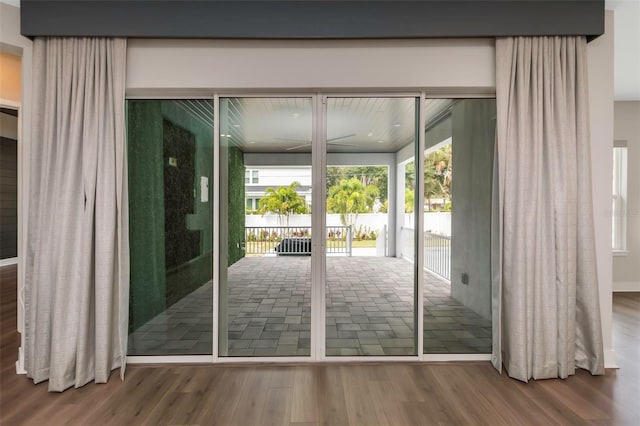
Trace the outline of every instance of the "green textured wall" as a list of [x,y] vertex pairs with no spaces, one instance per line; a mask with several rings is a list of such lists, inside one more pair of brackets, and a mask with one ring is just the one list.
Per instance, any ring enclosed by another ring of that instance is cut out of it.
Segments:
[[[212,278],[213,234],[213,127],[188,112],[175,101],[147,100],[132,100],[127,102],[128,114],[128,151],[130,222],[130,259],[131,263],[130,286],[130,311],[129,330],[133,331]],[[200,232],[200,255],[166,271],[165,256],[164,177],[163,166],[163,118],[187,130],[194,135],[196,144],[193,213],[184,216],[187,229]],[[201,202],[200,179],[203,175],[209,179],[208,202]]]
[[244,252],[241,247],[244,239],[245,215],[245,188],[244,177],[245,171],[243,154],[241,150],[231,146],[228,150],[228,180],[229,184],[228,203],[229,210],[228,223],[229,240],[228,245],[228,262],[229,266],[233,264],[244,257]]
[[[173,101],[162,101],[162,114],[164,118],[194,134],[196,143],[195,164],[194,200],[193,213],[186,216],[185,221],[188,229],[200,231],[200,256],[194,258],[189,261],[167,271],[166,280],[166,294],[167,306],[170,306],[208,281],[212,279],[213,215],[213,130],[212,123],[206,123],[201,119],[189,113]],[[200,177],[207,177],[209,181],[209,187],[208,202],[201,202]]]
[[129,192],[130,248],[130,312],[129,329],[133,331],[161,312],[166,309],[166,287],[164,241],[163,143],[163,136],[161,104],[157,101],[135,101],[128,101],[128,132],[127,136]]

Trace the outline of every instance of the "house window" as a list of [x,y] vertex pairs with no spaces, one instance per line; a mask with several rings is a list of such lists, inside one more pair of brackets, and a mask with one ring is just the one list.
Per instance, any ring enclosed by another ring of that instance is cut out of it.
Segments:
[[613,219],[612,228],[612,247],[614,251],[626,251],[626,221],[627,189],[627,150],[626,141],[616,141],[613,150],[613,162],[612,215]]
[[245,199],[245,204],[246,212],[254,212],[259,210],[260,204],[259,204],[261,198],[255,198],[249,197]]
[[259,182],[259,171],[257,170],[245,170],[245,185],[250,184],[258,184]]

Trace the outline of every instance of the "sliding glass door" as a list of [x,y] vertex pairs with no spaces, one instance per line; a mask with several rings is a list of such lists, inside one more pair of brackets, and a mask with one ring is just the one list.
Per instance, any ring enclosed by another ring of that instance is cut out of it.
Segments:
[[490,354],[492,349],[491,298],[491,224],[496,105],[494,99],[426,99],[424,106],[425,113],[424,192],[424,284],[424,354]]
[[491,353],[491,207],[495,113],[495,99],[429,99],[423,96],[312,95],[216,97],[212,99],[127,100],[131,268],[129,335],[129,355],[213,355],[213,360],[343,360],[349,357],[439,359],[444,354],[486,354]]
[[311,356],[311,262],[313,233],[311,219],[312,173],[312,99],[307,97],[279,97],[267,98],[236,97],[220,99],[220,179],[219,204],[220,208],[219,249],[219,357],[278,357]]
[[417,354],[416,302],[417,298],[415,194],[416,176],[412,161],[416,154],[419,121],[417,117],[419,99],[414,97],[329,97],[326,101],[327,109],[326,146],[326,280],[324,284],[326,295],[326,356],[413,356]]
[[213,100],[182,99],[178,100],[127,100],[127,142],[129,190],[130,265],[129,355],[212,355],[213,299],[213,215],[211,182],[213,182]]

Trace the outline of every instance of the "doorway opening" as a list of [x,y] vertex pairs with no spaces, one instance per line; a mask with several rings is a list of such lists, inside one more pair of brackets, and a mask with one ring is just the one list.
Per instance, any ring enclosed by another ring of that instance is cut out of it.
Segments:
[[16,264],[18,259],[18,138],[18,108],[0,106],[0,177],[2,181],[0,192],[0,266]]
[[486,354],[491,352],[490,285],[490,217],[495,101],[491,99],[428,99],[424,96],[303,95],[216,97],[212,100],[129,100],[128,106],[132,265],[129,355],[209,355],[213,361],[254,361],[418,359],[439,354]]

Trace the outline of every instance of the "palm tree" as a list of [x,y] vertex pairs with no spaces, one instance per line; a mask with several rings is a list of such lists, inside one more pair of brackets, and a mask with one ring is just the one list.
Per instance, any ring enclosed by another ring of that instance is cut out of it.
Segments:
[[451,188],[452,184],[452,143],[441,148],[426,155],[424,166],[424,196],[428,206],[428,210],[431,211],[431,198],[442,198],[445,205],[452,200],[452,192]]
[[430,177],[437,183],[440,192],[443,198],[446,199],[451,200],[452,171],[452,144],[449,144],[432,153],[427,157],[427,161],[430,162],[432,175]]
[[355,225],[357,220],[358,213],[366,212],[371,210],[375,198],[379,195],[379,191],[377,187],[370,185],[365,187],[359,179],[355,178],[343,179],[337,184],[328,189],[328,194],[327,206],[330,213],[339,213],[341,221],[343,225]]
[[290,214],[297,213],[301,214],[306,212],[306,204],[305,199],[296,192],[296,188],[300,186],[300,182],[294,182],[287,186],[283,186],[275,188],[268,187],[265,191],[265,196],[261,198],[259,203],[260,213],[273,213],[277,215],[279,225],[282,226],[286,223],[287,227],[289,223]]

